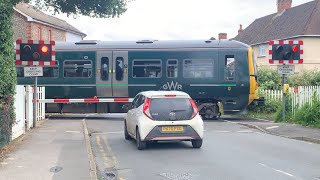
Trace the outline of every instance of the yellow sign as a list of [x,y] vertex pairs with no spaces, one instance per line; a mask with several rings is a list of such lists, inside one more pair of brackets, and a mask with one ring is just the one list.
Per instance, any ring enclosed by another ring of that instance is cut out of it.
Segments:
[[289,84],[284,84],[283,87],[283,92],[286,94],[290,93],[289,92]]
[[183,132],[184,131],[184,127],[182,126],[163,126],[162,128],[161,126],[161,131],[165,133],[169,133],[168,132],[170,133],[175,132]]

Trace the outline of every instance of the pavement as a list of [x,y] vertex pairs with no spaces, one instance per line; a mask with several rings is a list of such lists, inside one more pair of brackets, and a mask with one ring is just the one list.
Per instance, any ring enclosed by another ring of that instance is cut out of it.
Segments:
[[302,126],[297,124],[281,123],[276,123],[272,121],[263,119],[250,119],[252,120],[245,119],[228,118],[224,118],[228,121],[228,119],[230,120],[229,122],[235,123],[259,130],[263,132],[268,134],[280,136],[292,139],[300,140],[315,143],[320,144],[320,129],[307,127]]
[[4,161],[0,162],[0,180],[90,180],[91,176],[90,175],[91,171],[83,128],[83,124],[81,120],[45,120],[40,126],[32,130],[25,135],[24,135],[23,139],[17,147]]

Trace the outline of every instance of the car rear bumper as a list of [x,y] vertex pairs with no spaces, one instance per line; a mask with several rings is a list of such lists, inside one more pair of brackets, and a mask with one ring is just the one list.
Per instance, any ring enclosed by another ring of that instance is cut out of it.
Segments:
[[155,140],[159,141],[178,140],[187,140],[198,139],[202,139],[199,135],[192,127],[188,125],[184,125],[184,130],[183,132],[167,133],[162,132],[161,129],[162,126],[155,126],[148,134],[145,138],[144,140],[147,141],[151,141]]

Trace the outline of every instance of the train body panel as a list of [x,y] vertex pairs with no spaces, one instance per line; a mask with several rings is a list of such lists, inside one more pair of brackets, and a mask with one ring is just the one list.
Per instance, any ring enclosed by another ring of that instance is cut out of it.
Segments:
[[[91,98],[95,96],[101,98],[128,97],[132,98],[141,91],[150,90],[180,90],[186,92],[199,103],[221,103],[225,113],[241,112],[245,109],[252,99],[256,98],[254,93],[250,94],[257,84],[251,77],[256,73],[252,68],[255,62],[250,62],[250,48],[244,44],[234,41],[194,41],[164,42],[156,42],[143,44],[120,42],[116,43],[78,44],[63,43],[57,46],[56,58],[58,62],[57,67],[46,67],[44,71],[46,77],[39,77],[38,85],[46,86],[46,99],[63,98]],[[29,78],[18,78],[18,84],[31,84],[32,80]],[[17,67],[18,77],[23,75],[22,71],[22,67]]]

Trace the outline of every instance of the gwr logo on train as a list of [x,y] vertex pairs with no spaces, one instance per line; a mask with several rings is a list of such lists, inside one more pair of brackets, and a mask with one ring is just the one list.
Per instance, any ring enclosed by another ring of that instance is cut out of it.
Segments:
[[177,82],[175,82],[171,81],[171,83],[169,82],[165,83],[167,84],[162,85],[162,89],[165,90],[171,90],[169,91],[174,90],[182,90],[182,85]]

